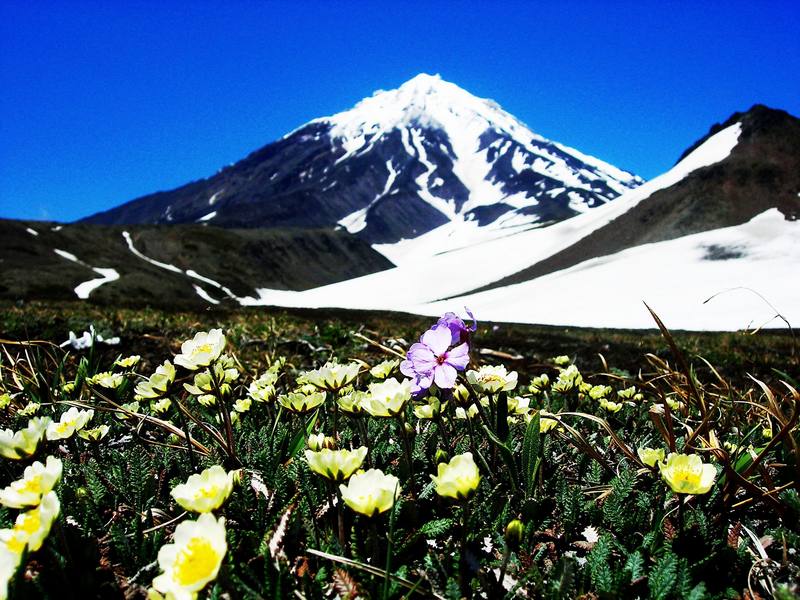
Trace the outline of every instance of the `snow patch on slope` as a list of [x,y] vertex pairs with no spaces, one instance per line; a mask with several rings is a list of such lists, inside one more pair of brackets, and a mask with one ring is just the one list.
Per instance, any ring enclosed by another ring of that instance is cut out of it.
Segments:
[[78,285],[74,290],[79,299],[88,299],[91,293],[100,286],[110,282],[118,280],[120,277],[119,273],[114,268],[93,268],[91,269],[102,276],[85,282]]
[[[796,277],[796,265],[800,263],[800,223],[786,220],[777,209],[770,209],[745,224],[632,248],[607,256],[591,259],[575,266],[531,281],[418,307],[428,314],[434,315],[464,304],[487,320],[598,327],[633,328],[653,328],[654,322],[641,301],[646,301],[669,327],[693,330],[725,330],[785,325],[759,293],[791,322],[800,322],[800,288],[784,284]],[[709,259],[709,247],[736,249],[726,259]]]

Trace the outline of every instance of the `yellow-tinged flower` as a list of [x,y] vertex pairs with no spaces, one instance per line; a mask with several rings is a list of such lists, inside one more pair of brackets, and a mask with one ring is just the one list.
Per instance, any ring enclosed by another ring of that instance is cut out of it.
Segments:
[[240,399],[235,402],[233,407],[236,412],[242,413],[247,412],[251,409],[252,403],[252,398],[248,397],[246,398]]
[[337,391],[353,382],[356,378],[360,369],[360,364],[353,362],[345,365],[334,362],[327,362],[324,366],[318,369],[305,372],[298,379],[298,383],[311,384],[320,389],[332,392]]
[[77,432],[78,437],[91,442],[98,442],[106,436],[110,429],[108,425],[104,424],[91,429],[84,428]]
[[364,410],[361,404],[364,399],[369,395],[365,392],[359,391],[354,391],[341,395],[336,401],[339,408],[343,412],[352,416],[356,416],[362,414]]
[[4,393],[0,394],[0,410],[4,409],[10,404],[11,400],[11,396],[7,393]]
[[152,413],[156,414],[160,414],[165,413],[169,410],[172,404],[170,398],[162,398],[162,399],[151,402],[150,406]]
[[504,365],[485,365],[476,370],[468,370],[466,376],[468,381],[480,392],[492,394],[502,391],[509,391],[514,389],[517,384],[518,375],[516,371],[508,372]]
[[[546,433],[558,426],[558,422],[555,418],[551,418],[557,416],[552,413],[545,410],[539,410],[538,413],[540,417],[539,424],[540,433]],[[531,415],[531,419],[532,418],[535,413]]]
[[459,419],[471,419],[478,415],[479,411],[478,406],[472,403],[466,410],[462,407],[457,407],[455,411],[455,417]]
[[404,409],[412,394],[413,382],[409,379],[405,379],[401,382],[394,378],[389,378],[382,382],[370,384],[367,397],[363,398],[360,403],[361,407],[373,417],[393,417],[399,415]]
[[233,473],[225,471],[223,467],[215,465],[198,474],[191,475],[185,483],[177,485],[170,493],[181,507],[187,510],[200,513],[206,513],[217,509],[228,499],[233,487]]
[[470,392],[468,388],[463,384],[457,384],[453,389],[453,397],[456,402],[457,403],[462,406],[466,406],[470,401]]
[[212,394],[204,394],[196,397],[197,401],[202,405],[207,407],[212,406],[216,403],[216,396]]
[[636,386],[631,386],[617,392],[618,397],[624,399],[633,399],[637,392]]
[[561,367],[568,365],[571,363],[570,357],[566,355],[561,355],[556,357],[552,358],[553,363],[558,366]]
[[[123,410],[132,413],[139,413],[140,405],[138,401],[134,401],[134,402],[122,404],[120,406]],[[122,411],[118,411],[114,413],[118,419],[123,420],[130,418],[131,416]]]
[[115,389],[121,385],[125,379],[122,374],[109,372],[101,372],[91,377],[88,381],[89,384],[96,385],[109,389]]
[[672,411],[679,412],[683,408],[684,404],[680,401],[670,397],[666,397],[666,402]]
[[289,411],[299,414],[305,414],[325,403],[327,392],[321,391],[307,394],[299,392],[291,392],[285,395],[278,395],[278,403]]
[[350,479],[347,485],[341,484],[340,489],[343,501],[354,511],[371,517],[389,510],[393,505],[400,492],[399,479],[393,475],[385,474],[380,469],[371,469],[365,472],[355,474]]
[[274,385],[277,380],[277,374],[267,370],[262,376],[250,383],[248,388],[248,392],[251,398],[258,402],[271,402],[275,399],[276,389]]
[[441,496],[457,499],[465,499],[470,497],[478,487],[480,480],[480,474],[470,451],[451,458],[450,463],[439,463],[437,476],[430,476],[434,483],[436,492]]
[[141,355],[132,355],[125,358],[121,358],[115,361],[114,365],[127,369],[134,367],[139,363],[141,359]]
[[703,494],[708,492],[712,486],[716,477],[716,469],[712,464],[703,463],[699,455],[688,455],[676,453],[670,453],[666,461],[658,464],[663,478],[675,493],[692,494]]
[[547,388],[550,384],[549,376],[547,374],[543,374],[537,377],[534,377],[529,387],[529,391],[534,394],[539,394]]
[[391,373],[397,369],[400,363],[399,359],[390,359],[377,364],[370,369],[370,374],[376,379],[386,379]]
[[18,459],[30,456],[34,454],[38,445],[52,421],[49,417],[36,417],[29,420],[28,425],[22,430],[15,432],[12,429],[0,430],[0,455],[12,459]]
[[640,459],[646,466],[655,467],[657,463],[663,462],[665,457],[665,452],[663,448],[655,449],[647,447],[642,447],[637,449],[637,453]]
[[13,528],[0,530],[0,542],[13,552],[21,553],[27,548],[31,552],[37,551],[43,543],[60,511],[60,504],[55,492],[51,491],[42,497],[40,504],[34,508],[18,515]]
[[306,460],[311,470],[335,482],[346,480],[357,470],[361,467],[368,451],[368,447],[362,446],[355,450],[335,450],[323,449],[317,452],[310,450],[305,451]]
[[594,385],[596,386],[591,386],[588,393],[589,393],[590,398],[597,400],[607,397],[612,391],[612,387],[605,385]]
[[175,378],[176,372],[175,368],[169,360],[167,360],[157,368],[155,373],[149,377],[148,381],[139,383],[134,390],[137,399],[154,399],[164,396]]
[[623,405],[622,403],[618,403],[608,400],[605,398],[600,398],[599,403],[600,407],[607,411],[615,413],[622,409]]
[[553,392],[566,393],[577,387],[578,389],[583,383],[583,379],[577,367],[573,364],[560,372],[556,381],[552,387]]
[[530,410],[530,398],[527,398],[519,396],[508,397],[507,401],[508,411],[509,415],[526,415]]
[[335,449],[336,445],[336,441],[333,437],[325,436],[323,432],[318,434],[312,434],[308,436],[307,444],[310,450],[315,451],[319,451],[324,448]]
[[72,407],[61,415],[59,422],[48,424],[46,435],[48,440],[55,440],[68,439],[77,431],[84,428],[94,415],[93,409],[83,410],[76,407]]
[[27,417],[34,416],[39,410],[41,406],[39,402],[29,401],[23,409],[19,410],[17,414],[20,416]]
[[213,329],[208,332],[200,332],[196,333],[193,339],[185,341],[181,346],[181,353],[176,355],[174,360],[175,364],[183,367],[189,370],[196,370],[202,367],[206,367],[219,358],[226,344],[226,340],[221,329]]
[[173,543],[162,546],[158,554],[158,562],[162,572],[152,582],[153,588],[167,597],[176,600],[194,600],[200,590],[217,577],[222,561],[227,550],[225,523],[224,516],[217,519],[210,513],[204,513],[196,520],[184,521],[176,527],[173,538]]
[[416,406],[414,408],[413,412],[418,419],[434,419],[438,417],[441,411],[442,407],[440,400],[435,397],[430,397],[428,403]]
[[44,465],[38,461],[25,468],[23,478],[13,482],[0,492],[0,503],[8,507],[18,509],[26,507],[39,505],[43,496],[50,492],[61,477],[62,471],[62,461],[53,456],[48,456]]

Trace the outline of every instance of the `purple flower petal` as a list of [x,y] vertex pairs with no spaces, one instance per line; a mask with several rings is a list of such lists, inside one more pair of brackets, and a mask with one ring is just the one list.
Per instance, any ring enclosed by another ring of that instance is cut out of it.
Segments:
[[469,347],[467,343],[463,343],[447,353],[446,363],[453,366],[457,369],[462,370],[469,364]]
[[446,363],[445,363],[435,369],[434,374],[434,381],[439,388],[444,389],[448,389],[454,386],[456,379],[456,369]]
[[451,342],[451,333],[448,327],[438,326],[434,326],[422,335],[422,344],[426,345],[436,356],[440,356],[446,352]]

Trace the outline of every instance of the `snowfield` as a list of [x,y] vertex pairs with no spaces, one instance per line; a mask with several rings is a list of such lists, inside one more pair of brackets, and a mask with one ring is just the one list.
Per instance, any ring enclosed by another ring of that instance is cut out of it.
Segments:
[[715,134],[666,173],[600,207],[549,227],[521,231],[494,238],[468,223],[450,223],[413,240],[375,247],[399,266],[393,269],[302,292],[260,289],[254,297],[239,299],[246,306],[269,305],[316,308],[329,307],[394,310],[434,315],[468,306],[480,317],[487,320],[564,325],[629,328],[649,328],[655,325],[642,301],[646,301],[670,328],[700,330],[730,330],[759,326],[784,327],[786,323],[774,317],[778,311],[791,322],[800,322],[800,286],[790,284],[800,263],[800,223],[785,220],[776,209],[769,210],[745,224],[637,247],[594,259],[535,280],[475,294],[467,292],[517,272],[556,253],[617,218],[659,190],[674,185],[694,170],[724,160],[736,145],[742,128],[738,123]]

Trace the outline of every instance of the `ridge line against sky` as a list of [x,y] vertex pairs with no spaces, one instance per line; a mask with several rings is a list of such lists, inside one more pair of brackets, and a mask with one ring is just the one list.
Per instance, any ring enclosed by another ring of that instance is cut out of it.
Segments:
[[795,2],[644,2],[486,3],[290,2],[114,3],[5,0],[0,6],[0,191],[0,217],[71,221],[154,191],[170,189],[210,175],[312,119],[346,110],[378,89],[393,89],[420,72],[437,73],[476,96],[491,98],[539,134],[650,179],[671,167],[685,148],[731,114],[759,102],[800,116],[800,5]]

